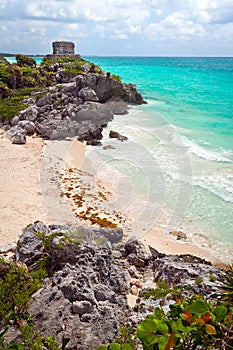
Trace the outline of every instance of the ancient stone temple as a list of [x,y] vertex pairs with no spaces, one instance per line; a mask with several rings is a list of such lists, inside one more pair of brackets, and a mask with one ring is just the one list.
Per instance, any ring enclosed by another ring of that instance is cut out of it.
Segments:
[[57,41],[52,43],[53,50],[53,54],[45,55],[50,59],[51,59],[55,56],[63,57],[70,56],[75,58],[79,58],[81,56],[77,54],[75,54],[75,45],[73,42],[63,41]]
[[53,54],[58,55],[71,55],[75,54],[74,49],[75,46],[73,42],[63,41],[57,41],[52,43],[53,50]]

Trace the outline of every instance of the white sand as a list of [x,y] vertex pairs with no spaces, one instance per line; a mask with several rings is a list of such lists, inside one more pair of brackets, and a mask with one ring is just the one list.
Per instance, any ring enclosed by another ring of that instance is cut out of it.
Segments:
[[[90,225],[91,220],[80,218],[80,212],[84,212],[90,206],[93,215],[105,218],[121,227],[130,219],[119,213],[111,211],[111,186],[96,178],[90,163],[85,156],[85,145],[79,142],[69,141],[44,141],[38,138],[27,138],[26,145],[14,145],[2,134],[0,135],[1,161],[0,184],[0,247],[16,242],[24,227],[29,224],[39,220],[47,224],[52,223],[68,223],[77,224],[84,223]],[[140,236],[141,240],[150,245],[159,251],[168,254],[192,254],[216,263],[215,258],[207,250],[192,243],[183,241],[177,241],[168,235],[153,229]],[[76,204],[72,196],[82,195],[82,206]],[[71,174],[70,180],[66,174]],[[66,193],[71,194],[68,199]],[[129,233],[133,235],[134,231]]]
[[28,138],[26,145],[13,145],[1,132],[0,139],[0,164],[1,168],[0,175],[0,247],[10,244],[15,243],[25,226],[38,220],[48,223],[47,213],[44,208],[43,202],[40,190],[40,162],[43,145],[43,141],[38,138]]

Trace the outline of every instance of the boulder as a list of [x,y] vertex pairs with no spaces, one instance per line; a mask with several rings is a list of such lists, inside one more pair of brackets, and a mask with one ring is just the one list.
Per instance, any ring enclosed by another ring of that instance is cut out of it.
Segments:
[[103,128],[98,126],[97,126],[89,129],[79,136],[78,140],[82,142],[85,141],[87,141],[87,144],[90,145],[98,145],[101,143],[97,141],[100,140],[103,138],[102,132]]
[[91,101],[98,102],[99,100],[99,99],[96,94],[94,90],[89,87],[85,87],[83,88],[79,91],[78,96],[84,100],[85,101]]
[[26,120],[22,120],[18,122],[18,127],[20,127],[26,131],[27,135],[31,136],[32,135],[36,132],[36,128],[34,123],[32,121]]
[[19,116],[14,116],[11,121],[11,126],[16,126],[20,120]]
[[87,141],[87,143],[85,144],[92,146],[100,146],[101,144],[101,142],[99,140],[94,139]]
[[44,107],[46,105],[50,105],[54,102],[55,98],[54,98],[53,94],[48,93],[48,95],[47,93],[44,97],[43,95],[39,100],[38,98],[37,105],[39,107]]
[[128,113],[127,108],[127,103],[120,98],[116,98],[114,97],[112,98],[105,103],[111,108],[113,114],[118,115],[123,115]]
[[127,137],[122,135],[115,131],[111,130],[110,129],[109,136],[111,138],[115,138],[121,141],[122,142],[127,140],[128,139]]
[[77,97],[76,84],[75,82],[71,82],[71,83],[62,84],[61,86],[61,90],[64,94],[69,95],[73,95],[71,96]]
[[150,260],[152,257],[151,253],[148,247],[147,247],[139,240],[136,237],[132,236],[126,241],[125,245],[125,249],[127,258],[132,265],[138,266],[138,267],[147,265]]
[[75,115],[74,120],[78,121],[79,122],[86,121],[90,121],[94,124],[99,126],[100,125],[105,125],[110,121],[113,119],[113,114],[110,108],[107,106],[100,103],[94,102],[88,102],[90,101],[86,102],[81,106],[78,106],[78,110]]
[[98,75],[94,73],[89,74],[84,76],[79,74],[76,78],[76,87],[79,92],[83,87],[88,87],[94,90],[100,102],[105,102],[114,97],[117,97],[128,103],[138,104],[147,103],[143,99],[141,95],[137,91],[135,85],[126,85],[119,81],[114,79],[107,75]]
[[36,106],[30,106],[24,110],[20,111],[19,113],[19,117],[21,120],[25,120],[34,121],[37,119],[38,113],[38,108],[37,110]]
[[13,144],[25,144],[26,142],[26,137],[27,131],[22,128],[18,126],[13,126],[15,127],[12,127],[7,131],[6,136],[11,140]]

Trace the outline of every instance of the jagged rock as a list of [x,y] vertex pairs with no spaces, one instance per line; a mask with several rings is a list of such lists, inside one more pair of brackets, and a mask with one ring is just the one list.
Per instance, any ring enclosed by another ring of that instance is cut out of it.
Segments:
[[79,91],[85,87],[89,87],[94,90],[100,102],[105,102],[112,98],[113,96],[121,98],[125,102],[136,104],[140,104],[145,103],[142,97],[137,91],[135,86],[130,84],[126,86],[126,85],[106,75],[99,75],[92,73],[84,76],[80,75],[76,77],[77,90]]
[[102,143],[98,140],[94,139],[87,141],[87,145],[94,146],[100,146],[101,144]]
[[79,106],[74,119],[75,120],[79,122],[89,120],[96,125],[105,125],[110,121],[113,119],[113,114],[110,108],[107,106],[100,103],[87,101],[89,102],[85,102],[82,106]]
[[14,116],[11,121],[11,126],[16,126],[20,120],[19,116]]
[[127,103],[124,101],[122,99],[113,97],[105,103],[110,107],[111,111],[112,109],[113,114],[118,115],[123,115],[128,113],[127,108]]
[[110,129],[109,136],[111,138],[115,138],[121,141],[122,142],[127,140],[128,139],[127,137],[122,135],[115,131],[111,130]]
[[[209,295],[218,291],[223,283],[221,283],[222,277],[222,272],[219,268],[212,267],[205,260],[187,255],[183,255],[179,256],[165,256],[161,258],[154,261],[155,280],[161,280],[166,282],[170,285],[175,285],[192,286],[192,290],[197,293],[201,293],[205,295]],[[214,275],[218,281],[212,282],[210,279],[210,275]],[[197,283],[200,277],[201,279],[200,283]]]
[[93,307],[91,303],[88,301],[75,301],[77,302],[73,302],[72,306],[72,310],[74,314],[77,314],[82,315],[87,313],[89,314],[93,311]]
[[82,142],[85,141],[87,141],[87,144],[90,145],[96,146],[102,144],[97,140],[101,140],[103,137],[102,132],[103,128],[98,126],[90,129],[86,132],[80,136],[79,136],[78,140]]
[[[51,265],[51,277],[46,279],[44,286],[33,295],[29,310],[37,331],[43,336],[54,336],[62,350],[85,349],[93,350],[101,344],[107,344],[116,338],[120,324],[126,324],[134,326],[156,307],[161,305],[161,299],[145,299],[141,293],[145,291],[151,291],[149,287],[144,288],[145,280],[154,276],[153,281],[161,280],[167,282],[171,286],[182,285],[184,295],[189,298],[190,288],[197,293],[202,293],[208,299],[214,293],[218,293],[221,288],[222,270],[212,266],[204,260],[190,255],[174,256],[168,256],[159,253],[154,249],[149,249],[139,240],[135,237],[129,238],[125,244],[119,242],[123,234],[121,230],[110,229],[86,228],[67,225],[53,225],[47,226],[40,222],[26,228],[18,243],[16,256],[17,260],[26,264],[30,270],[36,267],[36,261],[46,256]],[[140,300],[133,308],[129,308],[127,302],[127,295],[130,291],[135,296],[139,295]],[[166,311],[169,305],[175,302],[170,298],[163,300],[163,307]],[[113,242],[113,246],[103,237],[107,237]],[[44,232],[44,238],[39,238],[41,232]],[[216,281],[210,278],[212,275],[216,277]]]
[[28,98],[27,98],[23,100],[23,104],[32,105],[36,103],[36,98],[35,97],[31,98],[32,97]]
[[35,233],[26,230],[20,238],[17,244],[16,259],[22,263],[27,264],[25,265],[29,266],[36,261],[40,259],[43,255],[43,244],[42,239],[40,239]]
[[36,129],[35,124],[32,122],[28,120],[22,120],[18,122],[18,127],[20,127],[26,131],[27,135],[33,135],[35,133]]
[[75,97],[77,97],[76,84],[75,82],[71,82],[71,83],[62,84],[61,91],[67,95],[71,95]]
[[[127,305],[126,296],[128,289],[127,276],[121,267],[117,266],[111,256],[111,245],[103,245],[97,248],[94,240],[85,236],[81,243],[65,244],[62,247],[59,243],[51,245],[51,257],[52,261],[56,260],[56,268],[59,269],[33,297],[29,309],[30,314],[33,315],[33,320],[35,325],[35,329],[45,336],[53,335],[64,350],[77,348],[80,349],[94,349],[102,343],[107,343],[116,337],[120,324],[127,320],[129,310]],[[51,225],[49,229],[51,235],[56,232],[65,233],[65,229],[74,232],[74,227],[57,225]],[[96,237],[96,233],[92,232],[92,237]],[[28,229],[32,231],[33,226]],[[89,238],[89,243],[85,240]]]
[[34,106],[30,106],[24,110],[20,111],[19,113],[19,117],[21,120],[25,120],[34,121],[37,119],[38,113],[38,109]]
[[85,87],[83,88],[79,91],[78,96],[84,100],[85,101],[89,101],[98,102],[99,100],[99,99],[96,94],[94,90],[89,87]]
[[125,244],[125,249],[127,257],[131,264],[135,265],[136,266],[144,266],[148,263],[152,256],[148,248],[140,241],[135,237],[133,236],[128,239]]
[[46,105],[50,105],[54,102],[55,98],[52,94],[48,93],[48,94],[44,96],[39,99],[38,98],[37,105],[39,107],[44,107]]
[[26,131],[22,128],[18,126],[13,126],[15,127],[12,127],[7,131],[6,136],[11,140],[13,144],[25,144],[26,142]]

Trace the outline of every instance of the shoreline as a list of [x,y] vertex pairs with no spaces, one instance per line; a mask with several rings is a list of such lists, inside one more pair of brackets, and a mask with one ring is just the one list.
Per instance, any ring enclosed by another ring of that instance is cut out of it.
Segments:
[[[184,240],[176,240],[174,237],[164,233],[158,228],[153,227],[146,232],[141,231],[139,236],[133,232],[124,232],[124,227],[130,226],[131,217],[124,213],[118,213],[123,219],[123,226],[118,226],[123,228],[125,240],[132,235],[133,235],[139,238],[146,244],[162,253],[169,255],[177,255],[188,254],[199,257],[218,265],[224,265],[228,263],[215,258],[214,252],[213,252],[195,243]],[[112,199],[114,202],[114,189],[112,185],[104,180],[98,178],[98,174],[95,173],[95,170],[92,166],[91,162],[85,154],[89,148],[78,141],[71,146],[65,162],[68,168],[75,168],[79,171],[86,172],[85,180],[94,180],[101,183],[101,188],[109,194],[109,198],[105,199],[111,203]],[[109,212],[109,219],[113,220],[113,215]],[[71,189],[69,193],[75,194],[75,189]],[[97,211],[101,211],[101,206],[104,205],[100,202],[100,206]],[[70,204],[74,209],[74,204],[70,199]],[[86,202],[86,207],[89,205]],[[89,203],[92,203],[92,199]]]
[[[123,228],[124,234],[124,240],[133,235],[138,236],[133,232],[124,231],[125,227],[130,226],[131,217],[111,209],[111,203],[114,199],[114,189],[111,184],[98,177],[90,161],[86,155],[87,146],[80,142],[72,140],[67,141],[44,141],[39,138],[29,137],[25,145],[13,145],[2,133],[0,140],[1,149],[5,151],[1,153],[1,163],[4,170],[1,174],[1,190],[0,194],[2,218],[1,217],[0,247],[15,244],[25,226],[39,220],[48,224],[55,223],[93,226],[87,218],[81,220],[79,215],[75,215],[75,208],[72,198],[67,200],[63,180],[67,170],[72,168],[76,170],[82,185],[78,187],[83,193],[82,209],[90,207],[90,203],[95,207],[92,212],[95,218],[106,219],[106,226],[111,222],[118,227]],[[206,249],[187,241],[178,241],[174,238],[167,235],[157,228],[153,228],[146,232],[142,231],[138,238],[161,253],[175,255],[188,254],[202,258],[215,264],[225,265],[226,262],[218,260]],[[49,148],[52,144],[55,148],[54,156],[49,158],[45,150]],[[43,172],[45,176],[47,187],[43,189]],[[75,196],[75,188],[66,190]],[[45,159],[50,166],[44,169]],[[89,187],[90,183],[94,184],[93,188]]]

